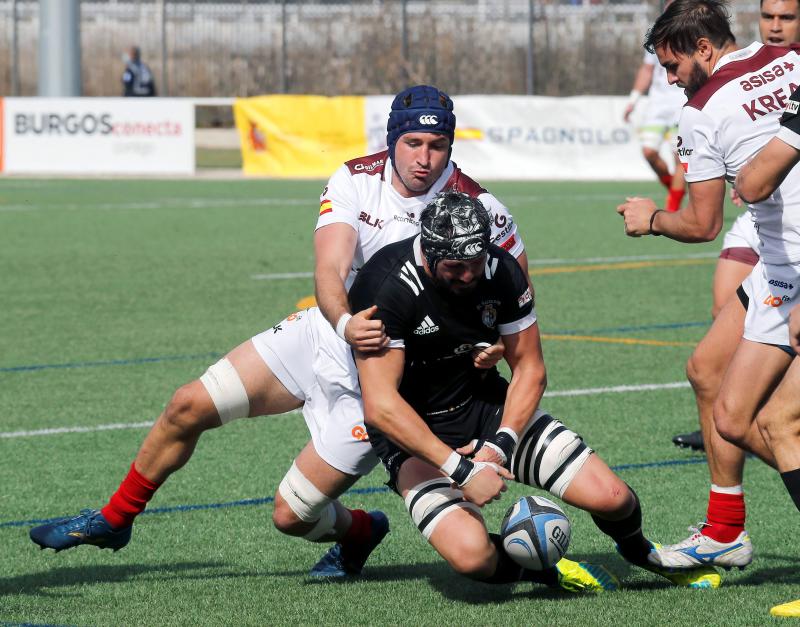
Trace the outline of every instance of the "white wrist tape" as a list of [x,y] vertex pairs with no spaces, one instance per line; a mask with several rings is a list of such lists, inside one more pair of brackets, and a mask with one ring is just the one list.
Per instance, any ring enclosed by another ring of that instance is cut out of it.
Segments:
[[454,472],[455,472],[459,464],[462,459],[461,455],[454,451],[449,455],[449,456],[445,462],[440,466],[440,470],[449,476]]
[[502,433],[500,432],[506,433],[511,436],[515,444],[519,444],[519,437],[515,431],[509,427],[502,427],[498,429],[497,433]]
[[629,104],[634,105],[637,103],[642,96],[642,92],[641,92],[637,90],[632,90],[629,95]]
[[336,334],[342,339],[346,341],[345,333],[345,329],[347,324],[352,317],[351,313],[344,313],[337,322],[335,329]]

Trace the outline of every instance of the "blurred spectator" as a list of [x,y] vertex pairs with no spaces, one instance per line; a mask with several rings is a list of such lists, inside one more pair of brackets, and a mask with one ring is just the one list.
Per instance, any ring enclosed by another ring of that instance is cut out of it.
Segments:
[[151,97],[157,95],[153,75],[150,69],[141,59],[141,53],[139,47],[133,46],[127,53],[123,55],[123,59],[126,65],[122,78],[124,90],[123,95],[127,97]]

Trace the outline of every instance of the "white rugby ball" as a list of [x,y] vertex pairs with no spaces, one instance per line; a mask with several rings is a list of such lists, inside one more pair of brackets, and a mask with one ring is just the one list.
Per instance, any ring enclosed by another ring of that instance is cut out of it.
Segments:
[[519,565],[529,570],[543,570],[554,566],[565,554],[569,545],[571,530],[570,521],[558,505],[546,498],[538,496],[527,496],[521,498],[511,506],[506,513],[501,526],[502,543],[507,554]]

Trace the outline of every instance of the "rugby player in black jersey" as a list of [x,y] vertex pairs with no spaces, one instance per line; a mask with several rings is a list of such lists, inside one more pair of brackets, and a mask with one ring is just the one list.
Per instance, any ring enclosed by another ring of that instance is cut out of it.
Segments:
[[[390,342],[380,353],[355,353],[370,441],[389,473],[389,485],[404,498],[408,511],[424,536],[458,573],[492,584],[528,580],[555,585],[559,575],[556,569],[536,573],[522,569],[503,552],[498,535],[488,533],[479,508],[505,492],[505,480],[514,480],[545,489],[567,502],[590,512],[597,526],[617,543],[619,552],[632,563],[662,575],[675,584],[703,588],[718,587],[721,578],[711,566],[671,573],[650,563],[648,557],[659,549],[641,534],[641,508],[635,493],[573,432],[538,407],[547,382],[533,297],[527,278],[511,254],[489,243],[489,217],[479,200],[457,192],[440,193],[421,213],[421,235],[384,247],[361,269],[348,296],[353,312],[377,305],[375,317],[383,322]],[[474,369],[470,354],[475,347],[496,342],[501,337],[512,376],[508,383],[495,370]],[[588,566],[591,575],[603,580],[607,589],[616,587],[612,576],[600,567]]]

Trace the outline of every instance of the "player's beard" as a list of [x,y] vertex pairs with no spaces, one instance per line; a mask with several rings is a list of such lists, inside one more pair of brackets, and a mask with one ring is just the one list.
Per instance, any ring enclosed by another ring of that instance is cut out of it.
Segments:
[[692,69],[688,80],[684,89],[684,91],[688,99],[691,99],[708,81],[709,75],[697,61],[693,61]]
[[479,278],[468,284],[457,281],[453,281],[445,279],[440,276],[431,276],[432,280],[437,290],[445,296],[457,298],[467,296],[473,292],[478,287]]

